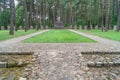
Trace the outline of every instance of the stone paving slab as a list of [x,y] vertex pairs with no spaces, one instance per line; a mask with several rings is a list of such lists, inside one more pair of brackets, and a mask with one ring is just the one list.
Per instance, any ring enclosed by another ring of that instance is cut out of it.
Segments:
[[62,51],[52,50],[49,50],[45,51],[40,51],[35,53],[34,56],[34,60],[33,58],[34,64],[35,65],[29,68],[30,71],[28,75],[30,79],[31,80],[119,80],[120,78],[120,68],[118,67],[114,68],[116,67],[102,68],[91,68],[87,66],[87,64],[90,59],[83,56],[80,52],[68,51]]
[[117,50],[113,47],[112,47],[105,45],[97,43],[73,43],[75,44],[71,43],[42,43],[44,44],[40,43],[42,44],[37,43],[33,44],[35,43],[28,43],[22,44],[24,43],[17,43],[19,44],[15,44],[11,46],[8,44],[9,45],[0,46],[0,50],[1,54],[3,52],[35,52],[40,51],[44,50],[42,51],[47,50],[53,50],[64,51],[68,51],[83,52],[119,52],[120,50]]
[[[87,67],[87,62],[90,60],[86,58],[80,53],[83,52],[120,52],[119,46],[119,42],[116,42],[115,40],[115,45],[118,45],[113,47],[114,41],[104,43],[109,40],[107,40],[103,42],[98,41],[97,43],[21,43],[21,41],[30,37],[26,36],[24,37],[18,38],[6,41],[0,43],[0,53],[5,52],[34,52],[33,59],[34,63],[33,66],[28,67],[29,72],[28,77],[29,75],[30,80],[110,80],[111,77],[111,80],[119,80],[120,78],[120,73],[119,75],[120,69],[120,68],[108,68],[110,69],[102,68],[97,69],[95,68],[91,68]],[[88,37],[90,38],[89,35]],[[22,38],[23,38],[25,39],[21,39]],[[44,30],[43,32],[45,32]],[[79,33],[78,31],[77,33]],[[17,41],[14,41],[15,40]],[[118,74],[115,74],[116,73]]]
[[115,48],[119,50],[120,50],[120,42],[118,41],[116,41],[104,38],[97,36],[86,33],[81,32],[73,30],[69,30],[71,31],[78,34],[89,38],[99,42],[101,44],[107,45]]

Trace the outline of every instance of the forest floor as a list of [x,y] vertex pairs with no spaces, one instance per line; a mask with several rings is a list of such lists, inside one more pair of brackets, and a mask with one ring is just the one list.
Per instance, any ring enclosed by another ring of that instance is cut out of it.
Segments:
[[[103,54],[102,56],[90,54],[92,55],[87,57],[81,52],[109,52],[120,52],[120,42],[107,39],[92,35],[86,33],[80,32],[73,30],[69,30],[76,33],[94,40],[98,42],[97,43],[91,42],[93,43],[21,43],[22,40],[32,37],[29,35],[22,37],[17,38],[6,41],[0,43],[0,52],[34,52],[33,59],[34,63],[32,67],[28,67],[27,69],[28,73],[27,75],[30,79],[31,80],[120,80],[120,67],[112,67],[92,68],[88,67],[87,64],[90,60],[91,61],[105,60],[107,59],[108,61],[112,59],[112,58],[108,57],[111,55],[104,56]],[[118,54],[116,57],[116,55],[112,57],[116,59],[120,62],[120,57]],[[34,36],[36,33],[36,35],[47,31],[40,31],[42,32],[34,33]],[[95,60],[92,60],[93,59]]]

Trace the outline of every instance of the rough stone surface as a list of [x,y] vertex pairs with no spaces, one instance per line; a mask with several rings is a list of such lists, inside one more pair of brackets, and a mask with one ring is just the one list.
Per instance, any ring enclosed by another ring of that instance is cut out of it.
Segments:
[[[32,61],[35,62],[24,70],[27,72],[22,74],[26,76],[31,80],[120,80],[120,67],[113,67],[105,68],[107,67],[99,68],[92,68],[87,66],[87,63],[91,61],[92,62],[99,62],[99,61],[103,62],[110,61],[111,63],[111,60],[116,62],[120,62],[120,58],[118,55],[114,56],[110,56],[107,54],[103,56],[101,55],[93,55],[93,54],[85,56],[84,54],[81,54],[81,52],[120,52],[120,42],[110,40],[87,34],[79,32],[73,31],[74,32],[95,40],[99,42],[93,43],[40,43],[42,44],[36,43],[21,43],[21,41],[30,37],[32,36],[25,36],[5,41],[0,43],[0,52],[36,52],[34,53]],[[37,32],[36,36],[38,34]],[[72,31],[71,29],[70,31]],[[44,30],[43,32],[45,32]],[[35,35],[31,35],[33,36]],[[22,77],[24,77],[23,75]]]

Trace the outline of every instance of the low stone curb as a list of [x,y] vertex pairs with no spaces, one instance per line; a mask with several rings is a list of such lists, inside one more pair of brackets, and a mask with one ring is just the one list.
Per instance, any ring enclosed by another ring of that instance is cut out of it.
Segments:
[[86,55],[91,54],[89,55],[93,54],[96,55],[94,54],[98,55],[102,55],[101,54],[103,55],[104,54],[117,55],[117,54],[120,55],[120,52],[81,52],[81,54]]
[[0,55],[33,55],[35,53],[33,52],[0,52]]
[[88,62],[87,65],[89,67],[94,67],[98,68],[105,67],[120,67],[120,62]]
[[0,68],[7,68],[18,67],[22,67],[28,65],[30,63],[12,63],[4,62],[0,62]]

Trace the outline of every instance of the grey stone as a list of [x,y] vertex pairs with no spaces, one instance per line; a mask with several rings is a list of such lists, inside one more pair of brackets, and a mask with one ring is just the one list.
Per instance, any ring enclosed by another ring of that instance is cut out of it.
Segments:
[[11,74],[10,75],[7,79],[8,80],[14,80],[15,76],[16,75]]
[[87,28],[86,24],[84,27],[85,31]]
[[22,30],[22,26],[19,26],[19,29]]
[[72,25],[70,25],[70,29],[72,29]]
[[82,28],[82,26],[79,26],[80,31]]
[[99,29],[98,24],[97,26],[96,24],[95,29]]
[[0,76],[0,80],[4,80],[1,78]]
[[59,80],[73,80],[73,78],[69,77],[64,77]]
[[4,30],[5,29],[4,26],[1,26],[1,30]]
[[10,26],[7,26],[7,30],[10,30]]
[[0,62],[0,68],[6,68],[7,66],[7,62]]
[[19,80],[28,80],[26,78],[20,77]]
[[44,29],[44,27],[45,26],[41,25],[41,29]]
[[116,80],[114,79],[118,76],[116,74],[112,73],[110,73],[110,80]]
[[48,25],[47,26],[46,24],[45,29],[48,29]]
[[56,21],[54,24],[54,28],[57,29],[63,29],[64,27],[63,26],[63,22],[61,21]]
[[90,28],[93,29],[93,27],[94,26],[90,25]]
[[118,31],[116,30],[118,29],[116,25],[114,27],[114,31]]
[[31,29],[33,29],[33,26],[30,26]]
[[76,26],[75,24],[74,29],[77,29],[77,25]]

